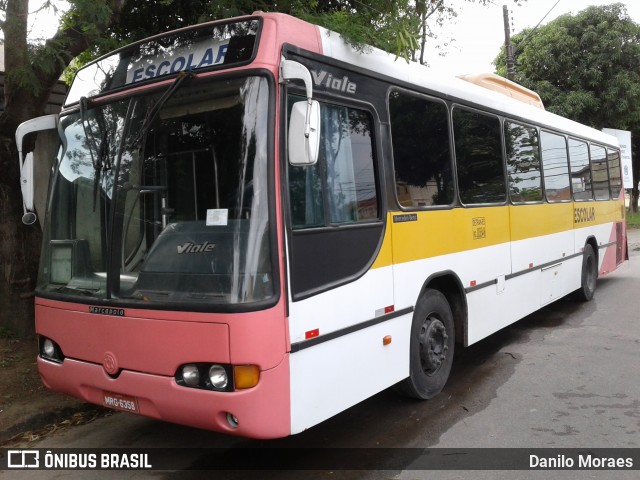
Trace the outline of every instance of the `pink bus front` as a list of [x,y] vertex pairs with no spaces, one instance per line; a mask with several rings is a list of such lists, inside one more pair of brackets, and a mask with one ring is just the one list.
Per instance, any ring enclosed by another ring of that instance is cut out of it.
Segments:
[[39,370],[47,387],[94,403],[176,423],[252,437],[277,437],[291,434],[289,353],[290,347],[286,317],[284,246],[278,168],[278,80],[281,57],[278,35],[283,23],[296,22],[299,36],[308,48],[317,48],[315,28],[286,16],[268,15],[203,25],[147,39],[96,61],[77,73],[59,120],[60,147],[50,185],[36,303],[36,329],[40,343]]

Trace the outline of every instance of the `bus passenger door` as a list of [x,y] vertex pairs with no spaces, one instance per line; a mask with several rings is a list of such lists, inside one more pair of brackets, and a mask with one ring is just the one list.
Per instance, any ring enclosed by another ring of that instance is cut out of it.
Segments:
[[[385,223],[381,206],[374,115],[368,110],[320,102],[321,125],[319,160],[313,165],[287,165],[287,247],[291,384],[292,433],[296,433],[334,415],[397,382],[406,374],[401,364],[404,348],[393,312],[393,288],[390,255],[384,256]],[[289,95],[288,111],[305,98]],[[392,338],[389,345],[385,337]]]

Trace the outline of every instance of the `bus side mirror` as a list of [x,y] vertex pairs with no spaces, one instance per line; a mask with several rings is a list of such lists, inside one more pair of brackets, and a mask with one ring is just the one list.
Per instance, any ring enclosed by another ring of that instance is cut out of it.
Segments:
[[24,213],[22,219],[23,223],[27,225],[31,225],[35,223],[37,218],[34,205],[34,157],[32,152],[27,153],[23,161],[23,147],[24,137],[31,133],[35,133],[46,130],[57,130],[58,126],[58,114],[53,114],[32,119],[20,124],[17,129],[15,135],[19,158],[21,191],[23,199],[23,209]]
[[[289,122],[288,142],[289,164],[296,166],[308,166],[313,165],[317,162],[319,153],[320,121],[320,107],[318,102],[314,100],[309,100],[308,103],[302,101],[294,103]],[[308,133],[306,130],[308,124]]]
[[22,219],[22,222],[26,225],[31,225],[35,223],[38,218],[34,212],[34,176],[33,153],[31,152],[26,155],[21,167],[20,174],[21,193],[23,198],[24,212]]
[[289,161],[291,165],[297,166],[314,165],[318,159],[320,130],[320,107],[318,102],[313,99],[313,85],[311,73],[305,66],[298,62],[286,59],[282,57],[280,65],[280,75],[282,83],[287,83],[293,80],[303,81],[307,97],[306,102],[296,102],[293,106],[290,118],[288,136]]

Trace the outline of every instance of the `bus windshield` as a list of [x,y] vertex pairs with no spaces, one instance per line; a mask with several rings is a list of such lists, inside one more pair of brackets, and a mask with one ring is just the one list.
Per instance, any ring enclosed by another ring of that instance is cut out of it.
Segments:
[[124,299],[145,304],[248,304],[268,299],[274,295],[269,234],[267,139],[269,86],[266,78],[251,77],[231,80],[178,79],[172,86],[147,96],[138,96],[94,107],[81,100],[79,111],[61,118],[61,129],[64,134],[48,207],[43,257],[39,279],[40,292],[106,299]]

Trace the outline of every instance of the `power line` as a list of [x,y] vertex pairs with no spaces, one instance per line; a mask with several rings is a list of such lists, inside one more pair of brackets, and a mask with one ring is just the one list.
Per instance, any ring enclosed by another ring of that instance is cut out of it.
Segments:
[[509,26],[509,20],[508,15],[509,13],[507,5],[503,5],[503,15],[505,34],[505,58],[507,74],[507,78],[510,80],[514,80],[515,74],[515,57],[519,47],[521,48],[549,14],[558,4],[562,0],[557,0],[556,2],[542,18],[538,23],[519,44],[517,47],[511,44],[511,38]]
[[[519,43],[518,47],[522,47],[527,41],[530,37],[537,29],[544,20],[558,4],[562,0],[557,0],[556,2],[551,8],[543,17],[538,23],[529,33],[522,42]],[[517,52],[518,48],[514,46],[514,56],[516,52]]]

